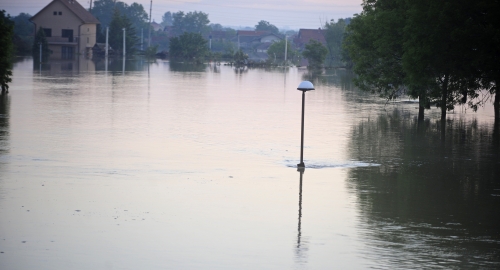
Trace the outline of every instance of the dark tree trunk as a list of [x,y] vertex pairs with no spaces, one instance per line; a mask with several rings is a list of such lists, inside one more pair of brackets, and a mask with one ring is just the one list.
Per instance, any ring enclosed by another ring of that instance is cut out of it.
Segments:
[[426,103],[425,97],[424,95],[420,95],[419,98],[419,104],[418,121],[419,123],[423,121],[424,119],[425,101]]

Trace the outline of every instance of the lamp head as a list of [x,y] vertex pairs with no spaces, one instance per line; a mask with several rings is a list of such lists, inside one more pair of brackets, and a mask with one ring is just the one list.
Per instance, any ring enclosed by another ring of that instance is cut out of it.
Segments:
[[302,81],[299,85],[297,89],[298,90],[302,91],[306,91],[315,90],[314,86],[313,85],[310,81]]

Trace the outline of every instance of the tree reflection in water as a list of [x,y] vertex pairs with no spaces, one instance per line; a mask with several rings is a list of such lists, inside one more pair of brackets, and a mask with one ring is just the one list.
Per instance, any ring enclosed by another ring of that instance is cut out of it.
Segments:
[[360,229],[368,247],[367,256],[386,264],[391,268],[446,267],[474,267],[493,268],[500,267],[500,155],[498,128],[480,124],[476,120],[468,121],[460,119],[446,121],[446,140],[442,143],[439,122],[434,123],[428,120],[419,124],[416,117],[402,114],[397,110],[387,115],[380,115],[377,119],[364,121],[353,128],[349,148],[350,159],[371,161],[382,165],[378,167],[353,168],[349,173],[349,189],[357,195],[360,214]]

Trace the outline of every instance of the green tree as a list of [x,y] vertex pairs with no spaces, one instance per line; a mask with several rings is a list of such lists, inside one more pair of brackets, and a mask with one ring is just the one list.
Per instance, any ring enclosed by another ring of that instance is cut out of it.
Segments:
[[106,27],[109,27],[112,19],[113,17],[115,6],[115,1],[113,0],[97,0],[93,2],[93,7],[91,11],[92,15],[93,15],[99,20],[101,24],[101,28],[105,31]]
[[32,48],[33,56],[35,63],[39,63],[40,59],[40,43],[42,46],[42,51],[41,49],[42,55],[42,62],[46,62],[51,52],[50,51],[48,47],[48,43],[46,37],[45,38],[45,33],[42,27],[40,27],[36,33]]
[[293,60],[298,58],[299,54],[300,55],[298,51],[293,49],[290,41],[286,42],[285,40],[280,40],[282,41],[275,42],[271,44],[267,51],[269,58],[274,60],[274,56],[276,56],[276,60],[280,61],[284,61],[285,59],[285,46],[287,46],[287,61]]
[[169,52],[171,59],[180,60],[185,60],[193,62],[201,63],[209,53],[207,42],[200,33],[195,33],[185,32],[179,36],[170,38],[170,45]]
[[180,11],[173,14],[173,31],[175,35],[180,35],[186,32],[191,33],[207,34],[210,30],[209,23],[208,14],[201,12],[193,11],[195,12],[189,12],[185,14],[181,11]]
[[[398,97],[406,93],[407,88],[405,83],[406,77],[402,62],[404,37],[403,38],[406,16],[406,9],[404,1],[392,0],[383,0],[373,1],[364,1],[362,13],[354,17],[349,25],[346,29],[345,37],[342,45],[347,53],[348,58],[352,60],[353,64],[353,69],[357,76],[354,80],[355,85],[361,89],[366,91],[370,91],[390,100]],[[420,115],[423,119],[424,108],[429,104],[424,96],[418,94],[415,90],[414,95],[422,97],[420,104]]]
[[315,68],[320,67],[323,65],[325,58],[328,53],[328,51],[326,47],[318,41],[311,39],[309,43],[307,44],[306,45],[304,50],[302,54],[304,58],[308,59],[309,63],[309,66]]
[[430,0],[407,1],[406,23],[404,28],[403,67],[407,74],[407,82],[410,87],[416,89],[430,89],[430,93],[438,93],[437,106],[441,108],[441,118],[443,125],[446,119],[446,111],[454,109],[455,105],[465,102],[468,97],[472,99],[478,96],[479,85],[474,77],[476,72],[471,64],[474,60],[473,45],[474,33],[468,32],[467,19],[471,16],[469,11],[474,10],[474,2],[465,0],[434,1]]
[[255,27],[256,31],[267,31],[271,32],[275,34],[279,34],[279,30],[276,26],[272,24],[267,21],[263,20],[260,20]]
[[173,22],[173,17],[171,12],[169,11],[167,11],[167,13],[166,11],[162,17],[162,21],[161,25],[166,26],[172,26]]
[[135,29],[130,21],[127,16],[121,15],[118,9],[114,9],[113,18],[110,24],[109,29],[109,43],[112,48],[116,51],[123,52],[123,31],[124,27],[126,35],[125,37],[126,53],[129,55],[135,53],[136,49],[135,47],[138,43],[138,39]]
[[241,50],[238,50],[233,56],[233,60],[235,64],[235,65],[240,66],[245,65],[247,63],[248,59],[248,55],[246,54]]
[[21,13],[17,16],[11,18],[14,23],[14,35],[13,37],[15,50],[17,54],[27,54],[31,53],[31,45],[33,42],[33,24],[29,20],[32,16],[26,13]]
[[325,37],[327,44],[329,65],[339,66],[343,65],[342,60],[342,49],[343,39],[345,34],[346,24],[343,19],[339,19],[336,24],[333,19],[329,22],[325,22]]
[[13,80],[11,79],[12,73],[12,66],[13,46],[12,39],[14,31],[14,23],[10,20],[10,16],[5,14],[6,10],[0,10],[0,33],[2,33],[0,36],[0,47],[2,48],[0,51],[0,78],[1,92],[2,94],[7,93],[9,88],[8,84]]

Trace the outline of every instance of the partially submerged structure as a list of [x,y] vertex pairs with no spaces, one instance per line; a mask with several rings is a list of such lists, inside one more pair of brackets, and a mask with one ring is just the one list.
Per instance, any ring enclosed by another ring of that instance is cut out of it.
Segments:
[[75,0],[53,0],[29,20],[34,24],[35,32],[39,31],[41,27],[44,32],[48,42],[49,48],[51,52],[50,59],[73,59],[75,55],[80,54],[86,55],[90,57],[92,54],[92,48],[96,43],[96,32],[97,24],[101,23],[89,12]]

